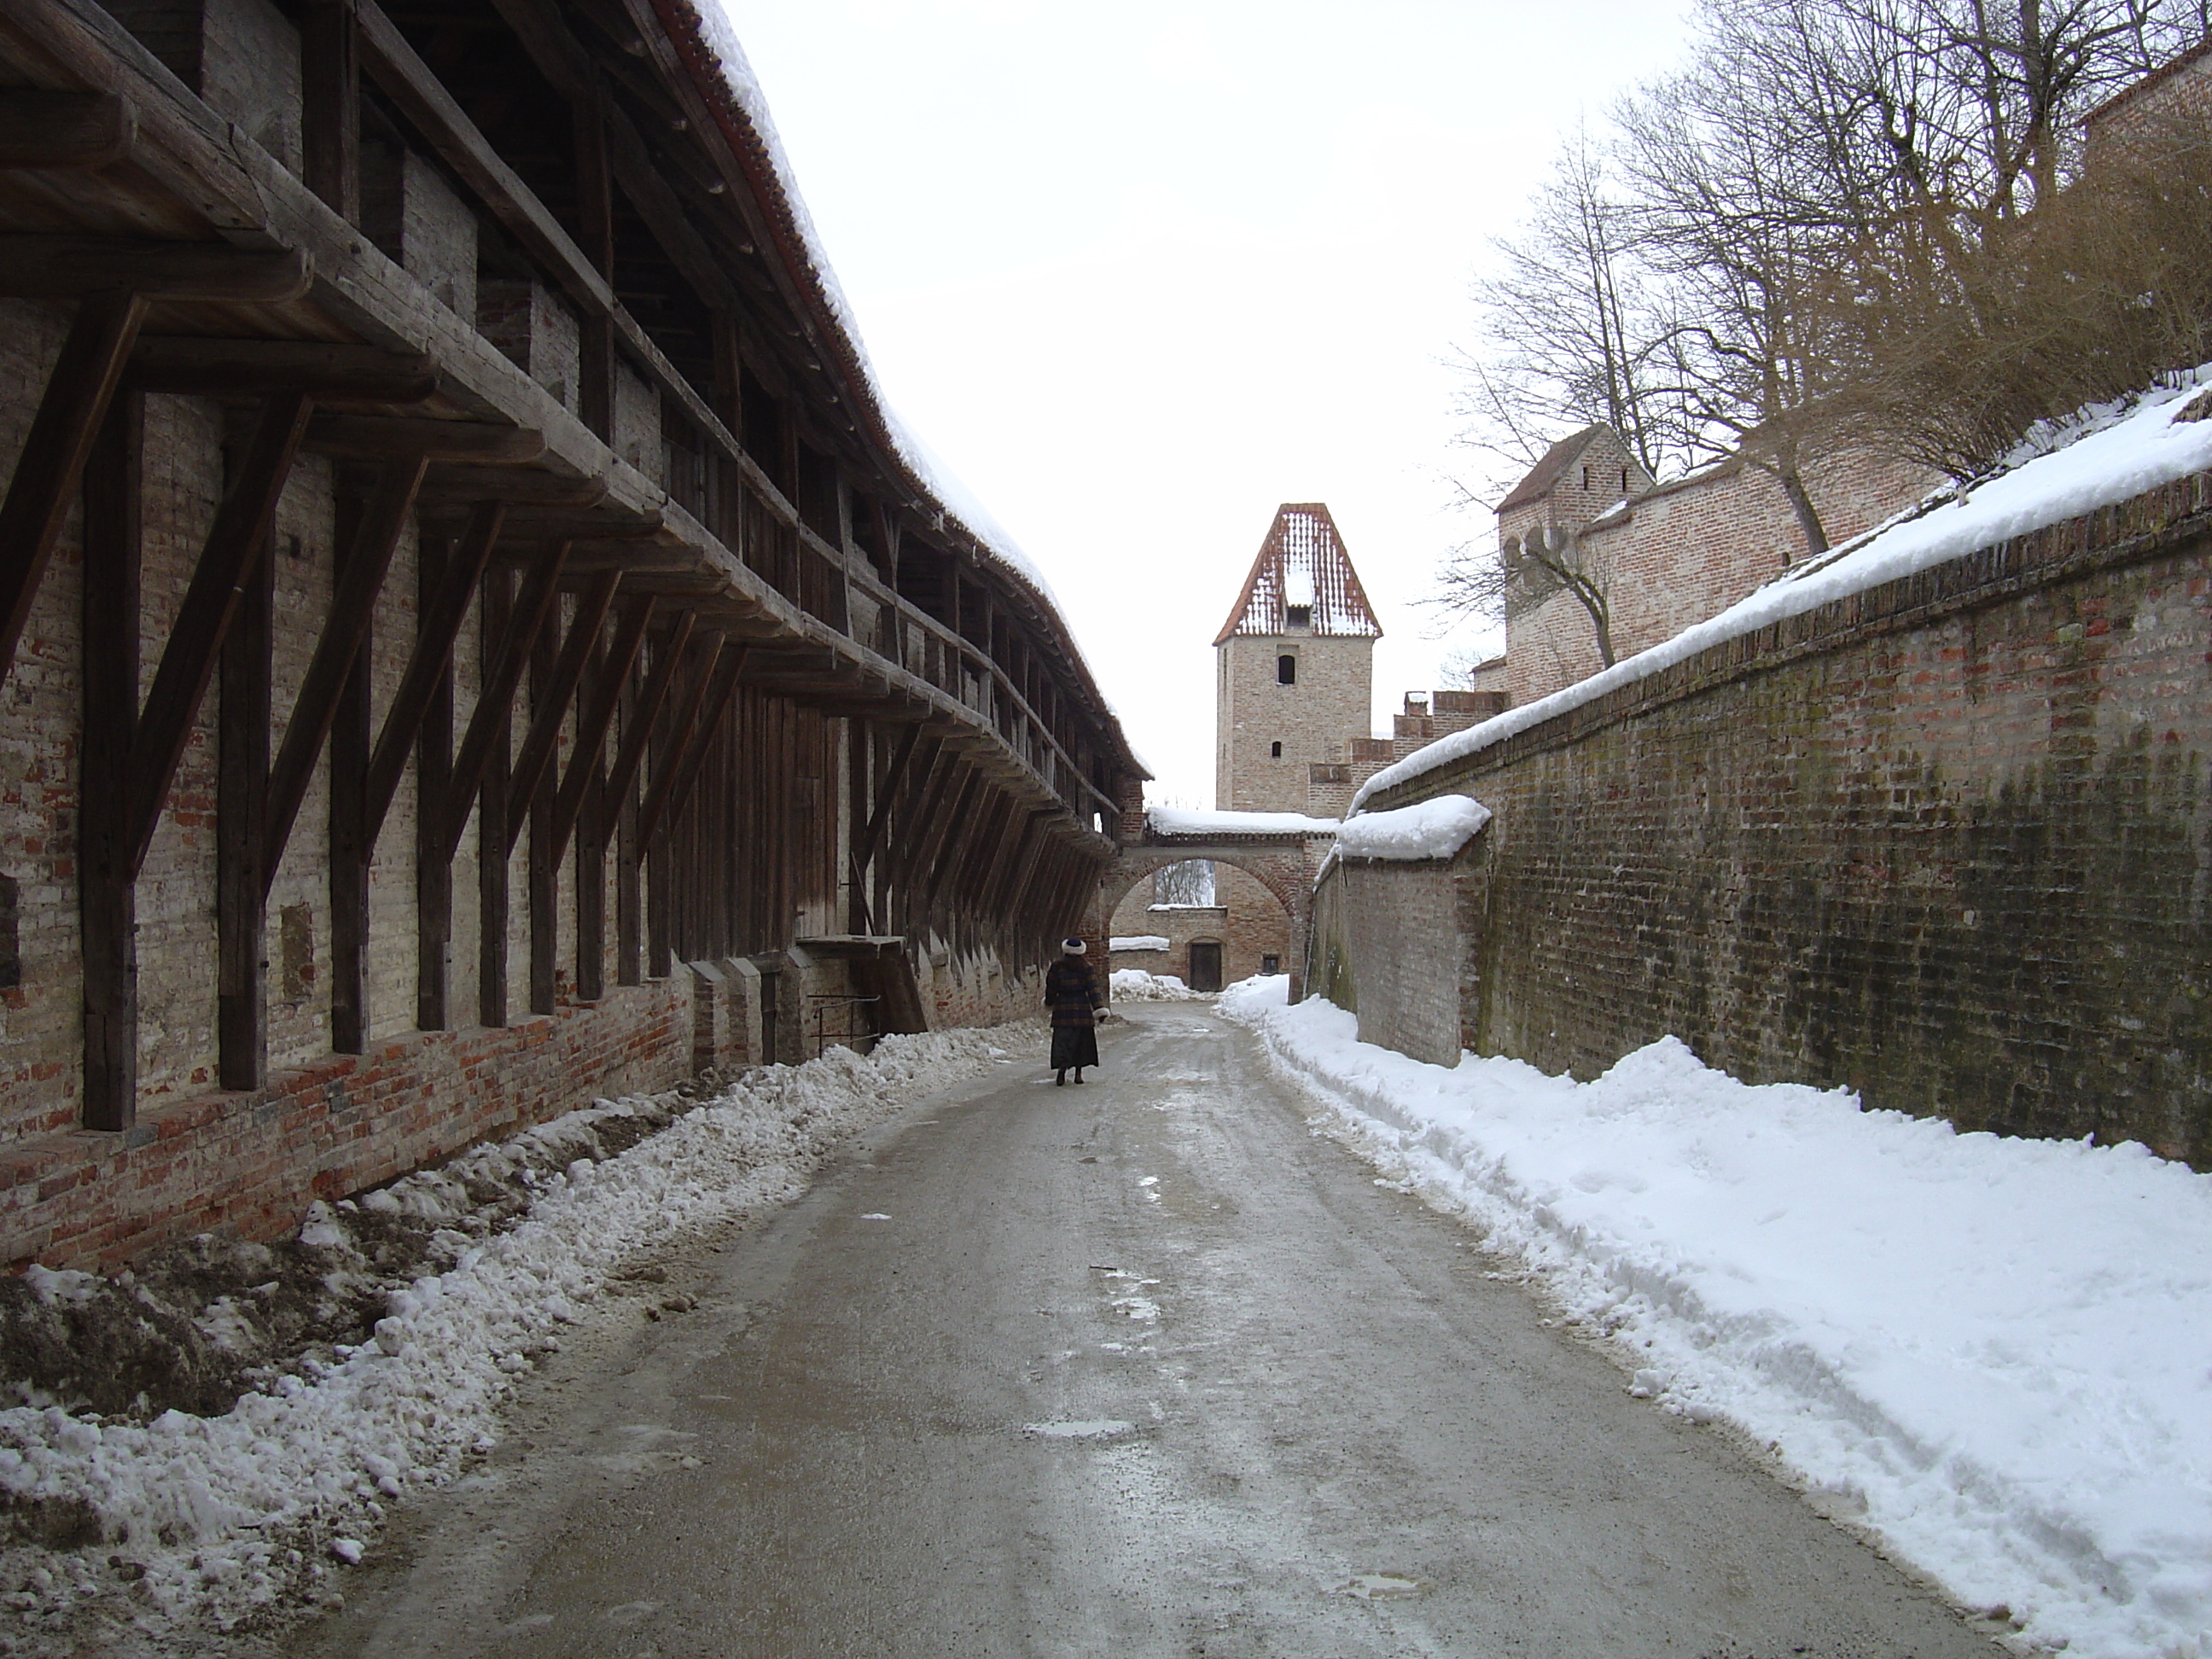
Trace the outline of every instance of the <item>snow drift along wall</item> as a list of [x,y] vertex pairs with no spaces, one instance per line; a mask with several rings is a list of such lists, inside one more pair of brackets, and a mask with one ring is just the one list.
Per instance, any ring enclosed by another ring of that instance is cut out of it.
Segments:
[[1316,896],[1313,981],[1360,1007],[1362,1036],[1429,1059],[1443,1037],[1433,994],[1450,987],[1465,1046],[1588,1078],[1667,1033],[1744,1081],[1850,1085],[1866,1103],[2011,1133],[2139,1140],[2166,1156],[2212,1164],[2212,477],[2203,472],[1766,624],[1393,781],[1370,805],[1384,808],[1457,792],[1490,805],[1495,820],[1450,863],[1331,868]]

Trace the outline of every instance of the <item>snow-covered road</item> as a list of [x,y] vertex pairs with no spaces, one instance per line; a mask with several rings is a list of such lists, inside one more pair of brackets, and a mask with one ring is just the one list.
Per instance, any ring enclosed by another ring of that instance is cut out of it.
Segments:
[[1088,1086],[1054,1090],[1040,1067],[1019,1066],[923,1102],[854,1143],[805,1197],[753,1232],[672,1237],[521,1390],[507,1440],[470,1475],[411,1505],[346,1580],[347,1607],[283,1648],[300,1656],[957,1655],[1620,1656],[1993,1656],[1986,1637],[1769,1477],[1723,1431],[1630,1396],[1621,1371],[1555,1321],[1465,1230],[1355,1161],[1306,1121],[1312,1105],[1273,1074],[1255,1039],[1198,1004],[1134,1006]]

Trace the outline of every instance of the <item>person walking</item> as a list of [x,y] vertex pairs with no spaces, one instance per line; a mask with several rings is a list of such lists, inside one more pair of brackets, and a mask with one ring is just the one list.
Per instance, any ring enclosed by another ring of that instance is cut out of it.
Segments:
[[1046,971],[1043,1001],[1051,1012],[1052,1036],[1051,1059],[1056,1086],[1065,1085],[1068,1070],[1073,1070],[1075,1084],[1083,1084],[1083,1067],[1099,1064],[1095,1028],[1097,1012],[1106,1006],[1105,989],[1086,958],[1085,940],[1071,937],[1063,941],[1061,957]]

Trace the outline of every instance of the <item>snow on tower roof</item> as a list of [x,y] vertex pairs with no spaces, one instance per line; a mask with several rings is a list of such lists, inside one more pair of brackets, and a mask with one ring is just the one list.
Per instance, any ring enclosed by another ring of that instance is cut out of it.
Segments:
[[1228,618],[1213,643],[1218,647],[1236,635],[1273,636],[1287,634],[1287,607],[1310,608],[1310,634],[1319,636],[1379,637],[1382,632],[1325,503],[1282,504]]

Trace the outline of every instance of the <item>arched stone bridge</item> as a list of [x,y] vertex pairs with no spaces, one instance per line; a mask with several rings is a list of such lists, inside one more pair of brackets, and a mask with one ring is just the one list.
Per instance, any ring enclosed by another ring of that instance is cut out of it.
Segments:
[[1258,880],[1283,906],[1290,922],[1289,997],[1295,1002],[1303,995],[1314,872],[1335,822],[1285,813],[1238,812],[1182,812],[1156,810],[1123,815],[1124,835],[1118,854],[1102,873],[1093,914],[1087,924],[1091,960],[1103,975],[1106,970],[1109,920],[1135,883],[1170,865],[1195,860],[1231,865]]

